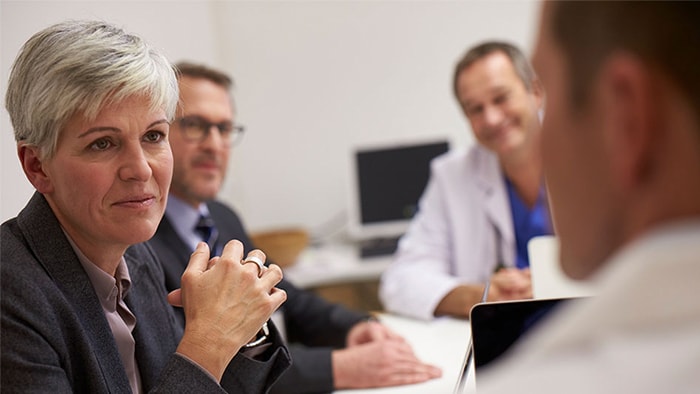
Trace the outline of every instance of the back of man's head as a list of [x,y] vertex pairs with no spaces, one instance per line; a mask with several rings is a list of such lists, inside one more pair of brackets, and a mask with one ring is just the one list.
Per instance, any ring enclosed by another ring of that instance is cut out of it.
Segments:
[[571,88],[573,103],[580,105],[585,102],[591,82],[604,58],[615,50],[624,50],[661,69],[662,73],[671,78],[700,112],[700,72],[696,71],[700,63],[700,2],[687,1],[564,1],[550,3],[552,12],[552,35],[566,56],[572,81]]
[[550,100],[546,109],[542,129],[543,160],[555,225],[561,243],[560,256],[565,272],[575,278],[583,278],[594,272],[618,250],[653,230],[680,220],[700,217],[700,76],[696,69],[700,61],[700,2],[595,1],[555,2],[544,2],[541,29],[535,59]]

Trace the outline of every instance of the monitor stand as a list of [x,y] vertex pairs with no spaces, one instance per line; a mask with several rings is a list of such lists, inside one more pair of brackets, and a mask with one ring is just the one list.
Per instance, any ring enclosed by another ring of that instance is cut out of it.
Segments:
[[361,258],[366,258],[391,255],[396,251],[400,235],[393,237],[388,237],[374,238],[360,241],[359,248]]

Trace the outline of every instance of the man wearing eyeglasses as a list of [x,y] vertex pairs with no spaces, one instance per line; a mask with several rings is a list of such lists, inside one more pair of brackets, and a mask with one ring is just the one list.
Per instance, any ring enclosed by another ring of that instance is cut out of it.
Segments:
[[[150,241],[164,268],[167,289],[171,291],[180,287],[180,279],[190,255],[199,241],[209,242],[215,256],[219,248],[230,239],[240,239],[247,251],[254,248],[237,214],[229,207],[215,200],[225,175],[231,146],[242,136],[243,127],[234,123],[233,102],[230,92],[232,81],[228,75],[205,66],[188,63],[177,64],[180,101],[169,137],[174,160],[174,171],[166,212],[154,236]],[[287,292],[287,300],[284,305],[283,320],[293,364],[272,388],[272,393],[313,393],[328,392],[338,389],[389,386],[420,382],[440,376],[440,370],[417,359],[409,345],[399,336],[378,322],[370,320],[368,315],[351,311],[339,305],[329,303],[310,292],[298,289],[284,279],[277,286]],[[176,307],[176,312],[184,325],[184,314]]]

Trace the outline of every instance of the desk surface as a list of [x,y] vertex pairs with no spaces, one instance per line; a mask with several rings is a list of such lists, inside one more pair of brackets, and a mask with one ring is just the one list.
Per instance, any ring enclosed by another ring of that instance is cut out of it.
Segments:
[[[449,394],[453,393],[465,356],[470,336],[470,327],[467,320],[448,318],[439,318],[432,321],[423,321],[401,317],[389,314],[379,314],[379,319],[392,329],[405,337],[412,346],[417,356],[422,360],[442,368],[443,374],[441,378],[418,384],[374,389],[352,390],[342,390],[335,393],[352,394],[423,394],[427,393],[440,394]],[[474,393],[473,366],[467,381],[465,393]]]
[[344,243],[332,243],[319,247],[312,247],[305,250],[295,264],[284,269],[284,277],[300,288],[308,288],[318,286],[378,279],[391,262],[393,256],[389,255],[380,257],[361,258],[355,245]]
[[[380,320],[392,329],[406,338],[419,358],[424,361],[442,368],[443,374],[441,378],[418,384],[383,388],[356,390],[342,390],[335,393],[352,394],[452,394],[463,364],[470,337],[470,327],[467,320],[444,317],[428,321],[424,321],[388,314],[379,314]],[[305,250],[296,265],[284,269],[284,276],[297,286],[303,288],[349,282],[378,279],[392,261],[392,256],[360,258],[357,248],[350,244],[335,243]],[[473,365],[466,384],[466,393],[474,393]]]

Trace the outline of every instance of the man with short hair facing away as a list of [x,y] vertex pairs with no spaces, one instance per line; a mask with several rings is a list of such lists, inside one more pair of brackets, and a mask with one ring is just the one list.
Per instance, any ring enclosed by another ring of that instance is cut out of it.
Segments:
[[548,101],[542,132],[543,161],[555,223],[559,237],[562,268],[571,278],[593,278],[597,283],[598,295],[567,306],[545,323],[508,358],[477,382],[479,393],[533,392],[542,393],[697,393],[700,386],[698,368],[700,357],[700,237],[700,74],[696,69],[700,59],[700,2],[591,2],[544,2],[534,61],[547,93]]

